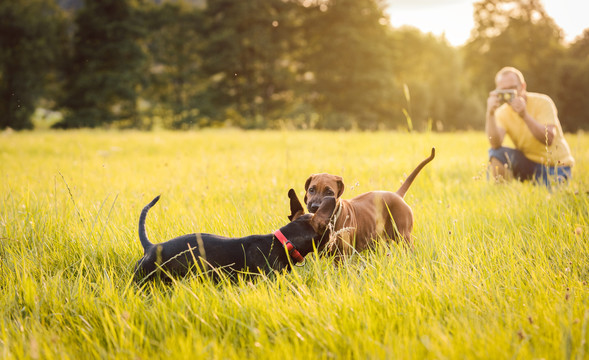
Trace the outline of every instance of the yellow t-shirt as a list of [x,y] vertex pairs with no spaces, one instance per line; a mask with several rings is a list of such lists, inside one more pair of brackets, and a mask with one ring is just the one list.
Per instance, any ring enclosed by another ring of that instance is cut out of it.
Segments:
[[556,131],[552,145],[548,147],[545,143],[537,140],[527,126],[522,118],[507,104],[500,106],[496,111],[495,116],[498,126],[503,127],[517,149],[523,152],[526,157],[534,162],[551,166],[574,166],[574,161],[569,146],[564,137],[560,122],[559,121],[556,108],[552,100],[546,95],[528,92],[526,102],[526,109],[529,115],[542,125],[556,125]]

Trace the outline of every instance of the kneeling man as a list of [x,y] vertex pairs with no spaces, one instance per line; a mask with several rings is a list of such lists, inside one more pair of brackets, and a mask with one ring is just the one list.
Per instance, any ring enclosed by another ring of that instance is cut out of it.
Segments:
[[[507,180],[515,178],[521,181],[532,180],[550,187],[551,182],[563,183],[571,178],[571,169],[574,164],[574,160],[564,136],[554,103],[547,95],[526,91],[526,83],[521,72],[514,67],[505,67],[498,72],[495,78],[496,89],[490,92],[487,102],[486,123],[486,131],[491,147],[489,151],[490,163],[490,172],[496,180]],[[503,146],[503,141],[506,133],[515,145],[515,149]]]

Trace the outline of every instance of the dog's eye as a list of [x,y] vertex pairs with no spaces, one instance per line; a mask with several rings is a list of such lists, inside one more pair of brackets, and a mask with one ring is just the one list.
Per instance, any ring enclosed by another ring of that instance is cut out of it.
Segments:
[[311,194],[315,193],[315,189],[316,188],[312,187],[307,191]]
[[334,194],[334,192],[330,189],[329,188],[326,192],[326,195],[329,196],[333,196]]

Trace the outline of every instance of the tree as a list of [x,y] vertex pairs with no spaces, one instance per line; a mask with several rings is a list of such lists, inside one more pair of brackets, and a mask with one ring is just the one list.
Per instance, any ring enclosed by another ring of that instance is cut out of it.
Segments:
[[33,126],[31,118],[38,101],[45,93],[46,86],[56,79],[56,73],[59,62],[63,54],[63,49],[60,44],[64,43],[65,31],[65,22],[64,13],[51,1],[45,0],[0,1],[0,128],[29,129]]
[[144,94],[152,104],[152,113],[162,113],[162,118],[170,119],[164,122],[166,127],[177,128],[194,124],[197,120],[202,105],[198,101],[199,96],[206,88],[206,80],[202,71],[202,53],[204,45],[202,9],[184,2],[177,3],[166,3],[160,6],[155,6],[147,12],[148,23],[150,31],[147,42],[150,58],[149,85],[145,90]]
[[586,98],[589,93],[589,29],[586,29],[583,33],[569,48],[564,58],[559,65],[559,87],[557,91],[556,101],[559,112],[559,117],[563,126],[564,130],[573,131],[581,128],[585,129],[589,129],[589,121],[586,120],[589,116],[589,103]]
[[138,126],[137,106],[138,92],[145,79],[145,56],[139,41],[144,35],[145,29],[137,12],[137,3],[131,0],[97,0],[86,2],[85,6],[76,14],[76,30],[73,47],[73,56],[68,72],[67,93],[62,105],[67,109],[66,118],[55,126],[65,128],[94,127],[119,121],[127,121],[128,126]]
[[392,59],[395,65],[393,72],[395,77],[395,82],[407,88],[407,95],[403,94],[396,97],[394,122],[398,126],[403,125],[407,122],[406,117],[410,117],[412,125],[415,129],[421,130],[431,128],[440,130],[447,129],[457,129],[474,128],[478,126],[472,116],[478,112],[478,99],[473,98],[469,90],[469,85],[462,71],[463,67],[459,53],[455,48],[451,47],[445,38],[439,38],[429,34],[424,34],[416,28],[408,27],[403,27],[393,31],[391,35],[393,40],[394,55]]
[[290,81],[293,76],[293,65],[290,57],[291,39],[296,38],[296,34],[288,31],[295,29],[290,27],[288,19],[293,19],[291,12],[296,9],[293,3],[280,0],[250,0],[246,1],[224,0],[208,0],[205,15],[208,20],[206,27],[206,46],[203,52],[203,69],[209,80],[207,91],[201,101],[210,105],[202,109],[204,114],[214,119],[228,119],[236,125],[249,128],[266,126],[268,119],[279,118],[287,110],[289,97],[291,93]]
[[305,28],[305,37],[308,43],[302,59],[308,77],[311,81],[308,86],[309,101],[321,116],[324,128],[349,128],[354,125],[367,129],[377,128],[381,122],[385,124],[393,117],[391,102],[394,98],[393,65],[391,61],[391,48],[387,31],[387,21],[380,3],[373,0],[332,0],[316,2],[307,9]]
[[489,90],[494,87],[494,76],[498,70],[504,66],[510,65],[518,68],[524,73],[529,90],[554,94],[557,79],[549,69],[555,69],[559,58],[563,55],[562,36],[562,31],[547,14],[539,0],[483,0],[475,3],[474,15],[475,25],[470,40],[465,47],[465,54],[467,69],[473,84],[479,84],[478,90],[483,98],[487,95]]

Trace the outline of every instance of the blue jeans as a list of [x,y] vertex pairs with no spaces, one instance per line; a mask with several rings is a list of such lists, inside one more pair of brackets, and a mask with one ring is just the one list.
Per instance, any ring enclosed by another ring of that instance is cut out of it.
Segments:
[[513,172],[514,177],[522,181],[531,180],[541,183],[550,188],[551,182],[564,183],[570,179],[572,174],[570,166],[549,166],[537,163],[525,157],[521,151],[515,149],[504,147],[489,150],[489,158],[495,158],[503,164],[507,164],[508,168]]

